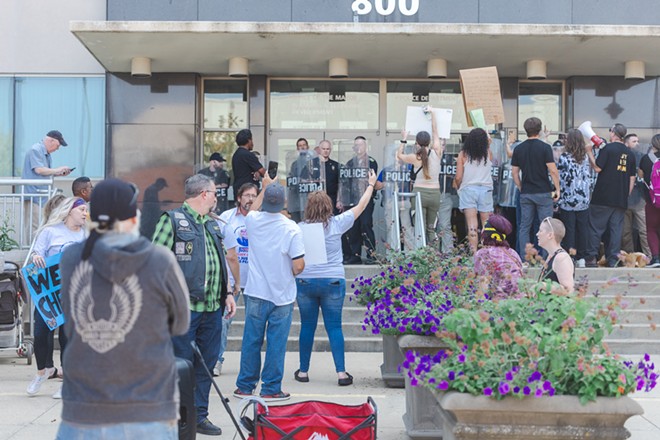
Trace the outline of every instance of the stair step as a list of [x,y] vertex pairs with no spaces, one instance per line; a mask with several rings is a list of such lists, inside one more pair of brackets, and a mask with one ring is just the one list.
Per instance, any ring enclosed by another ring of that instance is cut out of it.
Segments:
[[[367,336],[369,337],[345,337],[345,352],[382,352],[382,339],[380,336],[376,337]],[[228,336],[226,351],[240,351],[242,342],[242,336]],[[313,351],[331,351],[329,341],[325,338],[318,337],[314,339]],[[298,351],[298,338],[290,336],[287,342],[287,351]],[[266,341],[261,350],[265,350]]]

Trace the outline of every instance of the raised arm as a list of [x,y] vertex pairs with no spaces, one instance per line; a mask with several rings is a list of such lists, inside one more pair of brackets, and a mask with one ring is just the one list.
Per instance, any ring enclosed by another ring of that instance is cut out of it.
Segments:
[[267,172],[263,177],[262,186],[262,190],[259,194],[257,198],[255,200],[252,205],[251,210],[255,211],[259,210],[262,204],[265,191],[266,187],[274,182],[274,180],[270,178],[269,174]]
[[437,123],[435,115],[431,106],[428,106],[427,109],[431,112],[432,132],[432,138],[431,147],[436,153],[440,157],[442,156],[444,144],[442,143],[438,133]]
[[361,197],[357,205],[351,209],[356,220],[359,217],[366,207],[371,199],[372,195],[375,190],[375,186],[377,182],[377,178],[375,172],[370,168],[369,173],[368,181],[369,183],[365,191]]

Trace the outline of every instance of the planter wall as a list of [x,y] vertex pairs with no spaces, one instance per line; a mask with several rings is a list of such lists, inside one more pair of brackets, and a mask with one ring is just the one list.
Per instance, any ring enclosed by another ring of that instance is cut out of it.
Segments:
[[[421,386],[411,386],[409,376],[404,375],[405,383],[405,407],[406,411],[403,416],[403,420],[408,436],[414,439],[438,439],[443,437],[443,428],[444,418],[442,414],[443,411],[436,397],[428,388]],[[438,351],[447,347],[442,340],[434,336],[403,335],[398,338],[397,342],[403,356],[410,350],[423,354],[435,355]]]
[[520,440],[527,439],[564,440],[583,438],[606,440],[626,439],[631,435],[624,425],[628,418],[644,413],[641,406],[628,397],[612,398],[600,398],[583,406],[575,396],[546,396],[539,398],[528,397],[523,399],[509,398],[499,401],[483,396],[475,396],[454,392],[435,394],[444,412],[445,420],[443,432],[445,440]]
[[399,367],[403,362],[404,358],[399,348],[396,335],[387,335],[383,334],[383,363],[380,368],[382,377],[387,387],[392,388],[404,388],[404,375],[399,371]]

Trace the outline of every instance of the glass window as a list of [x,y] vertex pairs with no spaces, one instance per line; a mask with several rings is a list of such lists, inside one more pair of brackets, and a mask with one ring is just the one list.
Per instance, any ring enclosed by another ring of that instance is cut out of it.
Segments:
[[563,130],[563,83],[559,82],[519,82],[518,128],[521,139],[524,139],[525,132],[523,126],[525,120],[531,117],[537,117],[542,121],[543,125],[550,133],[555,135],[550,137],[549,141],[556,140],[556,134]]
[[270,84],[270,129],[327,129],[350,130],[374,130],[378,128],[378,99],[379,85],[378,81],[286,80],[272,80]]
[[204,129],[234,129],[248,126],[247,83],[245,80],[204,80]]
[[12,161],[9,159],[13,157],[12,144],[13,146],[14,102],[13,92],[14,84],[14,79],[11,77],[0,77],[0,157],[5,158],[0,161],[0,176],[12,176]]
[[100,77],[51,78],[30,77],[16,78],[15,95],[15,113],[17,122],[14,135],[14,176],[21,176],[25,153],[30,147],[44,138],[46,133],[51,130],[60,130],[69,146],[59,149],[53,156],[53,167],[63,166],[76,167],[71,177],[87,176],[94,178],[102,178],[105,174],[105,79]]

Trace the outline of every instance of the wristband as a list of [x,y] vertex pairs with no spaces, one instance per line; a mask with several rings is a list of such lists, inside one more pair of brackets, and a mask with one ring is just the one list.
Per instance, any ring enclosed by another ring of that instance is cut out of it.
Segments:
[[375,185],[373,184],[368,184],[369,187],[374,187],[375,189]]
[[403,144],[407,144],[407,140],[400,140],[400,143]]

